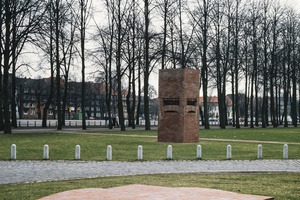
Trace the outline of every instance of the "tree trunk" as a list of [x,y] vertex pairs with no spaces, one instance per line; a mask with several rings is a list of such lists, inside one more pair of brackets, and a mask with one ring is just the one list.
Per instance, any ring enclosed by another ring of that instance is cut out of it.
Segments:
[[284,121],[284,127],[288,127],[287,115],[288,107],[287,109],[288,105],[288,97],[289,81],[289,57],[288,59],[289,55],[289,52],[285,52],[285,56],[286,55],[284,58],[283,65],[284,67],[287,63],[288,68],[287,69],[283,69],[284,73],[283,72],[284,84],[284,112],[282,116]]
[[12,19],[10,8],[10,2],[9,0],[5,0],[5,36],[4,59],[4,63],[3,70],[4,68],[3,83],[3,99],[4,119],[4,133],[6,134],[10,134],[12,133],[10,119],[9,100],[9,79],[10,59],[10,48],[11,24],[11,17]]
[[[3,119],[4,121],[3,114],[3,95],[0,95],[0,131],[3,131],[4,127],[4,123]],[[0,67],[0,94],[3,94],[3,80],[2,67]],[[2,63],[3,58],[3,54],[4,54],[2,50],[2,48],[0,48],[0,63]],[[2,0],[0,4],[0,8],[1,14],[3,11],[3,5]],[[4,18],[0,17],[0,24],[1,28],[3,24],[3,19]],[[3,36],[2,31],[0,31],[0,38],[2,38]],[[0,47],[2,47],[2,40],[0,39]]]
[[82,119],[82,130],[86,130],[86,119],[85,114],[86,114],[85,110],[86,104],[86,94],[85,75],[85,37],[86,19],[86,11],[85,7],[86,7],[84,0],[80,0],[80,35],[81,53],[81,66],[82,72],[81,70],[82,80],[82,97],[81,101]]
[[62,130],[62,122],[61,103],[61,90],[60,92],[61,87],[60,68],[60,60],[59,41],[60,35],[59,26],[60,18],[59,7],[60,5],[59,0],[56,0],[56,2],[55,9],[56,7],[55,16],[55,41],[56,47],[55,45],[56,51],[56,91],[57,97],[56,101],[57,107],[57,130]]
[[150,21],[149,14],[149,0],[144,0],[145,18],[145,36],[144,34],[145,42],[145,60],[144,79],[144,106],[145,124],[145,130],[150,130],[151,128],[150,129],[149,102],[149,76],[150,70],[149,72],[150,67],[149,48],[150,43],[149,30]]
[[231,63],[230,62],[231,74],[231,84],[232,100],[232,114],[233,120],[232,124],[234,128],[236,125],[236,121],[235,106],[236,102],[235,97],[235,77],[234,79],[235,75],[233,65],[235,64]]
[[208,70],[207,59],[208,39],[208,8],[207,1],[205,0],[203,0],[203,4],[204,10],[203,18],[204,22],[203,26],[203,47],[202,66],[201,72],[203,87],[203,98],[204,116],[204,123],[205,129],[210,129],[209,121],[208,104]]
[[[129,66],[128,83],[128,92],[126,96],[126,104],[127,112],[128,126],[131,127],[132,127],[132,119],[131,112],[132,114],[131,109],[131,98],[130,100],[131,94],[131,88],[132,71],[131,67],[133,66]],[[129,57],[130,58],[131,58],[130,54]]]
[[[16,73],[17,57],[16,53],[17,49],[17,41],[16,34],[17,36],[16,29],[17,24],[16,19],[16,17],[17,16],[14,16],[12,20],[13,21],[12,26],[12,53],[12,68],[11,87],[12,85],[11,92],[11,116],[12,126],[15,128],[17,128],[17,124],[16,107]],[[14,1],[13,6],[13,13],[16,15],[16,4]]]
[[52,1],[50,3],[49,15],[50,15],[52,20],[51,21],[49,25],[49,29],[50,35],[49,40],[49,48],[50,66],[50,90],[48,95],[47,100],[44,106],[43,110],[42,123],[42,127],[47,127],[47,122],[48,112],[53,99],[54,93],[54,89],[55,85],[54,80],[54,54],[53,56],[54,46],[53,42],[54,34],[54,29],[53,24],[54,19],[52,17],[53,14],[52,9],[53,8]]
[[235,27],[235,42],[234,46],[235,58],[234,57],[235,63],[234,62],[235,72],[235,103],[236,121],[236,128],[240,128],[240,124],[239,120],[240,116],[239,99],[239,94],[238,87],[239,83],[238,82],[239,78],[238,73],[239,75],[239,29],[238,25],[239,15],[239,9],[238,11],[239,5],[239,1],[237,1],[236,4],[236,10]]
[[132,73],[132,104],[130,116],[131,116],[131,121],[132,129],[135,129],[136,125],[135,124],[135,117],[136,99],[136,86],[135,82],[136,76],[135,72],[136,68],[136,59],[135,61],[136,53],[136,28],[135,23],[136,19],[136,15],[135,11],[136,7],[135,1],[133,1],[134,5],[133,6],[133,26],[132,28],[133,32],[132,49],[133,54],[132,55],[132,64],[133,68]]
[[167,32],[167,23],[168,7],[168,1],[165,0],[163,4],[164,6],[164,10],[163,14],[164,12],[163,23],[163,37],[162,54],[162,61],[161,65],[162,63],[161,69],[164,69],[165,67],[165,61],[167,46],[166,48]]
[[118,108],[119,122],[121,129],[121,131],[125,131],[126,130],[124,120],[123,103],[122,86],[121,82],[122,78],[121,65],[121,60],[122,42],[122,30],[121,8],[120,1],[118,1],[118,5],[117,24],[117,46],[116,59],[117,77],[117,82],[118,88],[117,86],[118,102]]
[[292,82],[292,89],[291,106],[291,113],[292,123],[294,127],[297,127],[297,69],[296,71],[297,66],[297,62],[296,57],[297,57],[296,52],[296,41],[295,36],[296,32],[295,34],[293,29],[292,51],[293,58],[292,65],[292,76],[291,74]]
[[248,127],[248,121],[249,113],[248,115],[249,101],[249,97],[248,92],[249,94],[248,87],[249,89],[248,85],[249,77],[248,72],[249,74],[248,58],[248,37],[246,36],[247,38],[245,39],[246,41],[245,47],[246,49],[245,56],[246,54],[245,63],[245,94],[244,105],[245,109],[244,122],[244,127]]
[[263,78],[264,76],[263,83],[263,101],[261,109],[262,128],[266,128],[268,124],[268,95],[267,97],[268,91],[268,84],[267,86],[268,80],[268,71],[269,73],[268,66],[268,38],[267,15],[267,6],[269,5],[264,5],[264,11],[263,30],[264,36],[263,34],[264,44],[264,67]]
[[[140,119],[141,103],[141,95],[142,91],[141,84],[141,77],[142,71],[141,73],[142,66],[141,68],[142,62],[142,61],[140,58],[138,61],[138,96],[137,109],[136,124],[136,125],[140,125]],[[139,50],[139,56],[137,57],[141,58],[141,50]]]
[[65,126],[66,124],[65,119],[66,121],[66,109],[67,109],[67,113],[69,113],[69,108],[68,110],[67,105],[68,94],[69,96],[68,91],[68,86],[69,88],[68,83],[69,85],[68,80],[68,76],[66,72],[65,78],[64,91],[63,99],[62,114],[63,112],[62,117],[62,125]]

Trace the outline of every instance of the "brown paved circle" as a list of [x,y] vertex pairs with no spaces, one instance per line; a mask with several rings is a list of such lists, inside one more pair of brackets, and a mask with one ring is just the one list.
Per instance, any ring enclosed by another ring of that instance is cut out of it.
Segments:
[[176,188],[155,186],[139,185],[128,185],[119,187],[105,189],[101,188],[91,188],[67,191],[51,195],[47,197],[42,198],[39,200],[105,200],[187,200],[185,199],[194,200],[272,200],[272,197],[251,195],[241,194],[221,190],[200,188],[184,187]]

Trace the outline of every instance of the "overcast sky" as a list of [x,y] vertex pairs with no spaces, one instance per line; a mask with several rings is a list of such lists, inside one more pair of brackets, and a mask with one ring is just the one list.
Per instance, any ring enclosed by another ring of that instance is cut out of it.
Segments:
[[292,7],[293,8],[300,10],[300,0],[280,0],[283,5],[287,5]]

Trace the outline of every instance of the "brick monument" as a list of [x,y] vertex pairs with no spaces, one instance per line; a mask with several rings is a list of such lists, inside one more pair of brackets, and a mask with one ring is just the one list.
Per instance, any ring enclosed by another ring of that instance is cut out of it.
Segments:
[[199,140],[199,114],[198,101],[199,97],[200,75],[199,71],[192,69],[187,68],[183,69],[163,69],[159,71],[159,95],[158,128],[158,141],[161,142],[189,143],[198,142]]

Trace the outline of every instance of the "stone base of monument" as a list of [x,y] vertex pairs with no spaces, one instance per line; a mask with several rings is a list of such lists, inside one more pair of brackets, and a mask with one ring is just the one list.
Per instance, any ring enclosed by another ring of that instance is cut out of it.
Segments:
[[99,188],[91,188],[75,190],[67,191],[42,198],[40,199],[43,200],[66,199],[70,200],[74,199],[99,200],[108,200],[106,199],[115,200],[150,200],[155,199],[174,200],[172,199],[181,200],[216,200],[220,199],[241,200],[271,200],[275,198],[266,196],[262,196],[242,194],[220,190],[212,189],[199,188],[191,187],[192,188],[184,187],[177,188],[167,187],[154,186],[140,185],[128,185],[119,187],[105,189]]

